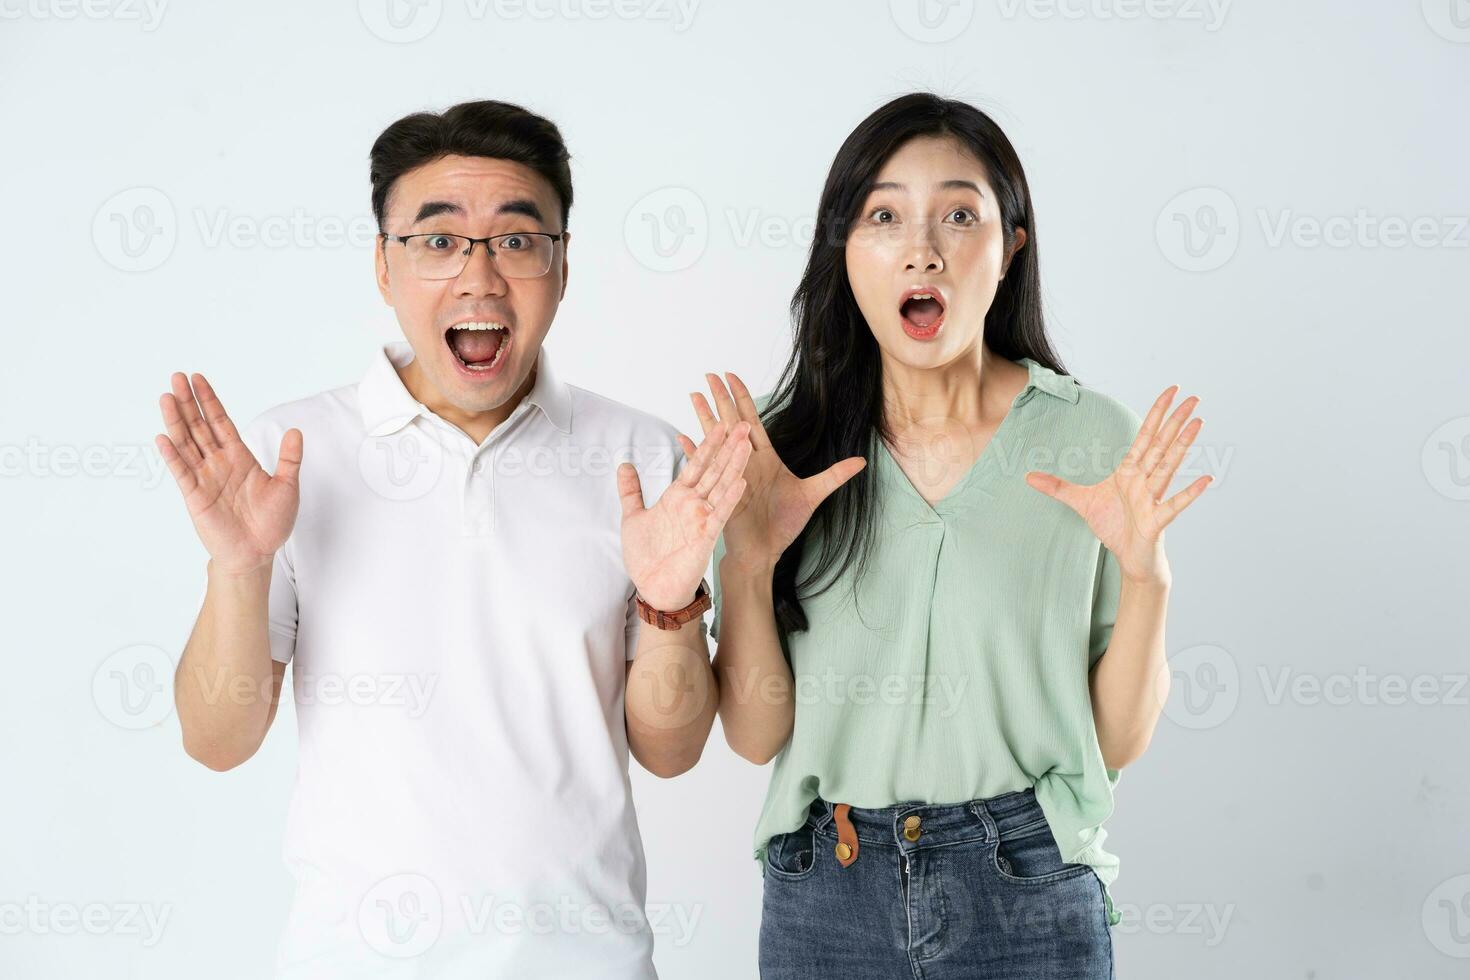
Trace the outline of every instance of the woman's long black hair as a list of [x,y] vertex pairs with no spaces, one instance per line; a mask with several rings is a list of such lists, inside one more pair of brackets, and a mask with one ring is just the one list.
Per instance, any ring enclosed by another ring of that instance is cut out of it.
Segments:
[[[982,163],[999,204],[1006,254],[1012,251],[1017,226],[1026,229],[1025,245],[1013,256],[984,321],[984,341],[991,351],[1013,361],[1027,356],[1061,374],[1065,373],[1046,336],[1040,294],[1036,227],[1026,176],[1012,144],[991,117],[969,104],[916,92],[888,102],[862,121],[839,148],[821,193],[811,254],[791,304],[795,347],[768,402],[763,421],[778,455],[796,476],[806,478],[849,456],[864,456],[869,464],[820,506],[805,529],[779,559],[773,577],[774,607],[780,636],[808,628],[800,598],[826,591],[850,565],[863,572],[876,524],[873,456],[877,438],[892,438],[883,409],[879,348],[856,303],[845,265],[845,239],[882,166],[902,145],[917,137],[952,136]],[[804,553],[814,534],[821,547],[809,574],[797,580]]]

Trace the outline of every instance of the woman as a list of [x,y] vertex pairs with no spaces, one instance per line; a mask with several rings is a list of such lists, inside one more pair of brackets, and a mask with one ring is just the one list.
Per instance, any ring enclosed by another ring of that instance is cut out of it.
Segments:
[[793,301],[796,346],[772,396],[759,405],[736,376],[708,377],[714,404],[692,394],[702,425],[751,423],[747,486],[715,553],[715,663],[724,733],[735,752],[758,764],[777,758],[756,833],[756,857],[765,862],[760,964],[762,978],[1088,978],[1112,976],[1111,926],[1119,920],[1107,890],[1118,864],[1102,847],[1118,771],[1144,751],[1169,688],[1162,638],[1170,578],[1161,532],[1209,483],[1206,476],[1165,501],[1167,485],[1202,424],[1189,397],[1165,420],[1177,386],[1164,390],[1143,420],[1119,402],[1081,386],[1064,372],[1047,338],[1041,310],[1035,225],[1026,179],[1012,146],[990,117],[966,104],[915,93],[884,105],[860,124],[839,150],[823,189],[810,259]]

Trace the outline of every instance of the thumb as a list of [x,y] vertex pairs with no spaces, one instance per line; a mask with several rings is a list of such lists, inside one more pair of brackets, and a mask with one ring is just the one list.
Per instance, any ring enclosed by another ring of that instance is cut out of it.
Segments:
[[616,469],[617,487],[622,509],[622,517],[625,519],[638,513],[644,509],[641,485],[636,468],[630,462],[624,462]]
[[806,490],[813,509],[865,467],[866,461],[863,457],[855,456],[839,461],[824,471],[803,481],[803,485]]
[[279,451],[276,470],[273,478],[280,479],[289,484],[296,485],[299,480],[299,473],[303,455],[303,434],[299,429],[291,428],[283,436]]
[[1068,505],[1081,513],[1083,487],[1042,471],[1030,471],[1025,476],[1026,483],[1035,489]]

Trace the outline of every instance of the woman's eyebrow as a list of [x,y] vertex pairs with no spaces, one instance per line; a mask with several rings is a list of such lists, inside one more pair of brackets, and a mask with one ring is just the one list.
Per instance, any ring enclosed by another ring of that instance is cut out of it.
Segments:
[[[979,185],[968,179],[949,179],[934,185],[940,190],[967,189],[983,197],[984,194]],[[902,191],[907,190],[907,186],[901,182],[891,181],[882,181],[870,185],[869,192],[892,190]]]

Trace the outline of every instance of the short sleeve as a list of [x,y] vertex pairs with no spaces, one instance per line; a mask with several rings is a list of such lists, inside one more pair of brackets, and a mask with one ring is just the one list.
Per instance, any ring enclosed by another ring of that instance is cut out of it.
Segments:
[[[675,437],[675,430],[669,427],[667,443],[661,443],[655,453],[645,459],[637,456],[631,461],[637,466],[646,506],[652,506],[672,482],[678,478],[687,462],[682,448]],[[625,660],[631,661],[636,658],[639,632],[643,625],[630,584],[630,591],[625,614]]]
[[1089,631],[1089,668],[1093,667],[1105,652],[1110,641],[1117,614],[1121,585],[1121,571],[1117,559],[1105,546],[1098,544],[1100,554],[1096,576]]
[[711,619],[709,629],[709,636],[717,641],[721,603],[721,591],[719,575],[720,564],[725,552],[723,532],[717,540],[712,559],[712,574],[710,581],[712,600]]
[[[294,657],[299,616],[298,597],[294,569],[290,556],[293,541],[289,538],[274,556],[268,600],[268,635],[272,660],[288,664]],[[281,437],[288,427],[269,420],[268,416],[259,416],[241,429],[241,439],[267,471],[273,473],[276,468]]]

